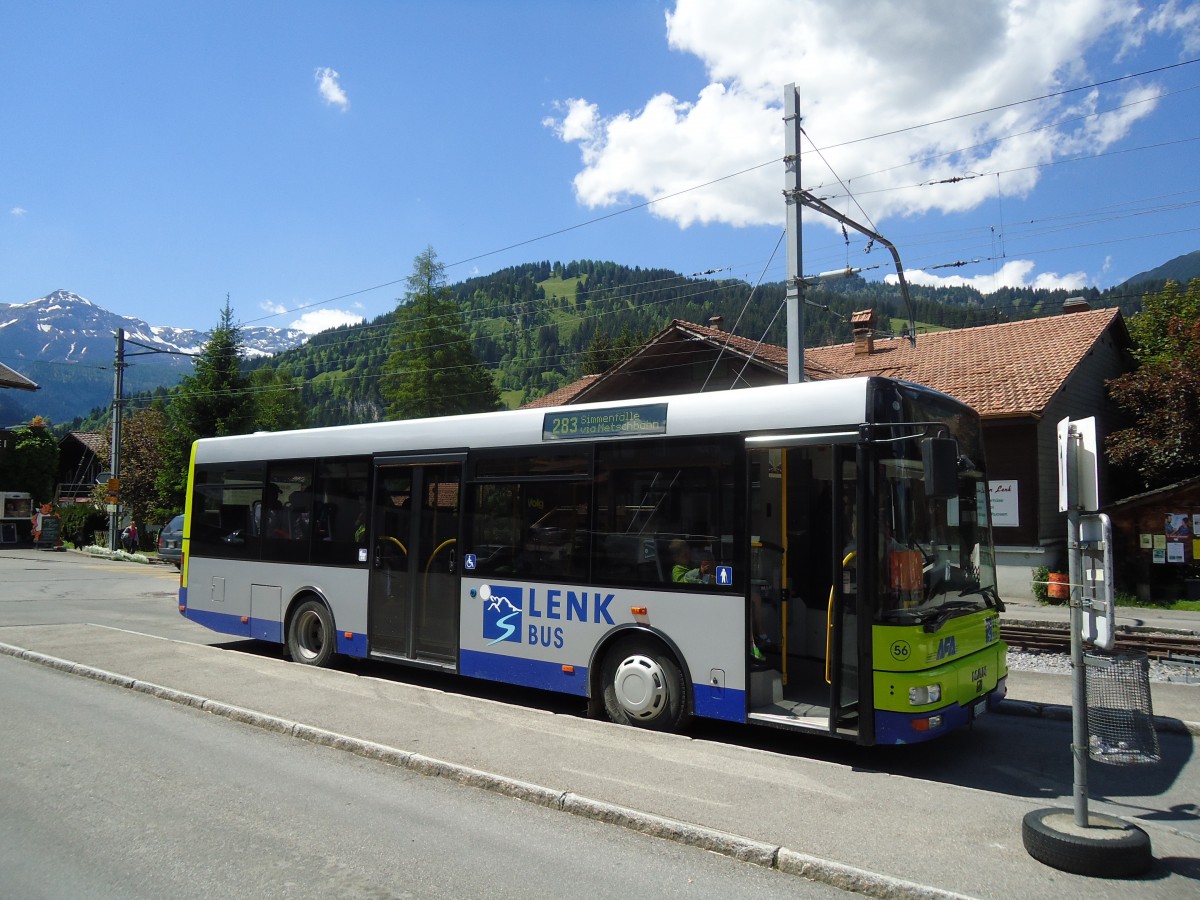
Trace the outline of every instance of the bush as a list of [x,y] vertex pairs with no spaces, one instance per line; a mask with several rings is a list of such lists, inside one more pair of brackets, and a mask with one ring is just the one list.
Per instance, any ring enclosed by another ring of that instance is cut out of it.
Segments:
[[1031,569],[1032,581],[1032,591],[1035,598],[1039,603],[1049,603],[1048,585],[1050,570],[1045,565]]
[[94,507],[84,504],[72,504],[55,508],[62,521],[62,538],[74,543],[78,548],[91,543],[94,532],[98,530],[107,530],[109,519],[108,514]]

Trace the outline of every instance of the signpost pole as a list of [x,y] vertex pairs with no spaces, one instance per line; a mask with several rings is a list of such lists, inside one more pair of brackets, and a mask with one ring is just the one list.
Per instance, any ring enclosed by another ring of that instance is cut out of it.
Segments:
[[[111,462],[112,480],[120,479],[120,445],[123,393],[124,347],[124,328],[118,328],[116,332],[116,353],[114,369],[114,396],[112,405],[111,428]],[[109,529],[109,549],[114,552],[119,548],[120,520],[119,502],[110,504]]]

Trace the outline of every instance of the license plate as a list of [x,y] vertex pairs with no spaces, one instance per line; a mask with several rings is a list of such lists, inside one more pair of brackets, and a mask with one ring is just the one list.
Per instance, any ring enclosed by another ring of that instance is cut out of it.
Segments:
[[987,701],[985,699],[979,701],[974,705],[973,714],[976,718],[984,714],[987,710]]

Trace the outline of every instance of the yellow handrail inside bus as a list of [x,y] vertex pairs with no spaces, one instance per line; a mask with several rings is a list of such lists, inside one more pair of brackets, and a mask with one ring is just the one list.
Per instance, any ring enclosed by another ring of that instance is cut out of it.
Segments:
[[428,613],[428,580],[432,564],[436,556],[447,546],[456,543],[456,539],[452,538],[444,541],[436,547],[429,557],[423,574],[422,589],[422,612],[423,616]]
[[397,545],[407,557],[407,550],[403,543],[400,542],[397,538],[386,535],[380,538],[380,541],[389,541]]
[[[827,630],[825,672],[825,680],[827,684],[831,684],[831,650],[834,596],[836,585],[831,585],[830,593],[827,608]],[[852,551],[843,558],[842,570],[856,557],[856,552]]]
[[448,545],[456,543],[456,539],[452,538],[444,541],[431,553],[428,559],[424,574],[427,577],[433,561],[440,551]]

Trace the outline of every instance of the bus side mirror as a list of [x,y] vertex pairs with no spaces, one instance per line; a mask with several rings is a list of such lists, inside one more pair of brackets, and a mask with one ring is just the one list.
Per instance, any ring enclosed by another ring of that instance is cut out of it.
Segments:
[[958,496],[958,442],[952,438],[924,438],[921,442],[924,484],[926,496],[932,499],[947,499]]

